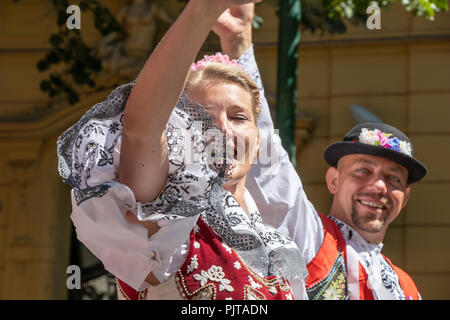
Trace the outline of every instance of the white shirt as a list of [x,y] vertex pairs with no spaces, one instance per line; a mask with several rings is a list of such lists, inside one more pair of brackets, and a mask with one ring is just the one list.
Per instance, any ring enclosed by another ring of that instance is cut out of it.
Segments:
[[373,244],[368,242],[355,230],[335,217],[330,216],[331,219],[336,222],[346,243],[348,273],[350,275],[349,279],[356,278],[356,284],[352,293],[352,284],[350,284],[351,298],[355,299],[359,299],[359,263],[364,268],[368,276],[369,284],[376,300],[405,300],[405,295],[400,285],[398,276],[391,266],[386,260],[381,253],[383,247],[383,243]]

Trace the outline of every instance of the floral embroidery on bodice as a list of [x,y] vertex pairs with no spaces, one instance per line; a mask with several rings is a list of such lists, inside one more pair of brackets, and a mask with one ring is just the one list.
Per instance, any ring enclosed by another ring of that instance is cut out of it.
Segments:
[[287,281],[273,276],[263,277],[251,269],[237,252],[224,243],[213,231],[201,216],[190,235],[190,248],[185,262],[178,271],[175,278],[179,290],[184,299],[239,300],[264,300],[268,299],[291,300],[293,296]]

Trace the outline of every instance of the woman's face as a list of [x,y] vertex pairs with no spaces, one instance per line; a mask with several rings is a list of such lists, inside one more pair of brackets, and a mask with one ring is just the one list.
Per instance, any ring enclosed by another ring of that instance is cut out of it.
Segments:
[[231,178],[227,183],[227,185],[236,183],[242,180],[256,161],[259,145],[259,132],[256,124],[257,120],[254,115],[251,95],[239,85],[227,82],[214,82],[204,86],[198,86],[192,87],[189,91],[189,95],[191,99],[204,106],[211,116],[216,125],[230,138],[230,145],[226,146],[234,149],[234,167],[232,171]]

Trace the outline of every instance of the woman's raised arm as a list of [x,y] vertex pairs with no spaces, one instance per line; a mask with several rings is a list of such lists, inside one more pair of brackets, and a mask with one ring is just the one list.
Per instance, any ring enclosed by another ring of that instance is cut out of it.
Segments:
[[190,66],[213,24],[224,9],[218,1],[202,0],[191,0],[181,14],[155,49],[138,76],[136,82],[127,102],[124,113],[124,124],[119,174],[119,181],[129,186],[133,191],[138,201],[150,201],[155,199],[165,184],[168,170],[167,147],[164,132],[165,126],[181,92]]
[[191,0],[178,18],[155,49],[137,78],[136,82],[127,102],[124,113],[124,124],[119,174],[119,181],[129,186],[133,191],[138,201],[150,201],[155,199],[165,185],[168,171],[167,146],[164,130],[170,115],[182,91],[189,69],[206,37],[219,16],[229,7],[259,1],[255,0]]

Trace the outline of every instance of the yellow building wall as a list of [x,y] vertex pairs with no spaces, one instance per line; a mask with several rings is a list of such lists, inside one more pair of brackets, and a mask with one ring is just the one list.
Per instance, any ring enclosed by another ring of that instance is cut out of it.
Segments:
[[386,11],[382,11],[381,20],[382,30],[369,30],[362,28],[350,28],[348,34],[320,39],[305,34],[300,52],[298,110],[312,116],[317,126],[311,142],[298,154],[298,168],[308,195],[319,211],[328,212],[330,206],[329,193],[323,181],[327,166],[322,156],[324,148],[331,142],[342,139],[343,135],[355,124],[348,109],[351,104],[364,106],[386,122],[397,127],[409,135],[414,143],[416,156],[430,168],[426,179],[412,186],[410,202],[390,228],[385,239],[384,254],[412,276],[425,299],[450,299],[450,252],[447,247],[450,240],[450,220],[445,210],[446,196],[450,191],[450,94],[450,17],[448,13],[438,15],[435,22],[431,23],[421,18],[414,19],[398,4]]
[[[422,18],[413,19],[399,3],[381,13],[381,30],[368,30],[364,27],[350,26],[347,34],[331,36],[303,33],[299,52],[298,115],[311,117],[315,125],[311,140],[298,151],[298,169],[308,195],[319,211],[328,213],[330,200],[323,178],[327,167],[322,155],[325,146],[333,141],[338,140],[354,125],[349,109],[350,104],[361,104],[387,122],[406,132],[414,141],[417,157],[429,166],[429,175],[421,182],[413,186],[410,202],[389,230],[385,242],[384,253],[395,263],[412,275],[425,299],[450,299],[450,252],[446,246],[450,241],[450,220],[445,210],[446,198],[450,190],[450,125],[450,14],[440,13],[432,23]],[[45,54],[49,47],[48,38],[54,30],[55,17],[49,1],[23,0],[16,4],[11,1],[0,1],[0,161],[0,299],[66,299],[66,284],[70,242],[70,200],[68,187],[63,184],[57,173],[56,138],[91,106],[105,97],[110,90],[105,90],[83,98],[80,104],[70,107],[56,107],[52,114],[38,117],[43,114],[37,106],[45,105],[47,98],[39,89],[39,82],[46,76],[36,70],[36,64]],[[267,4],[257,5],[257,11],[266,21],[254,34],[255,51],[270,103],[274,101],[276,86],[277,50],[277,18],[273,8]],[[82,30],[89,43],[96,44],[99,38],[93,28],[91,19],[82,17]],[[174,1],[165,3],[167,11],[174,17],[181,6]],[[125,0],[102,1],[115,13]]]

